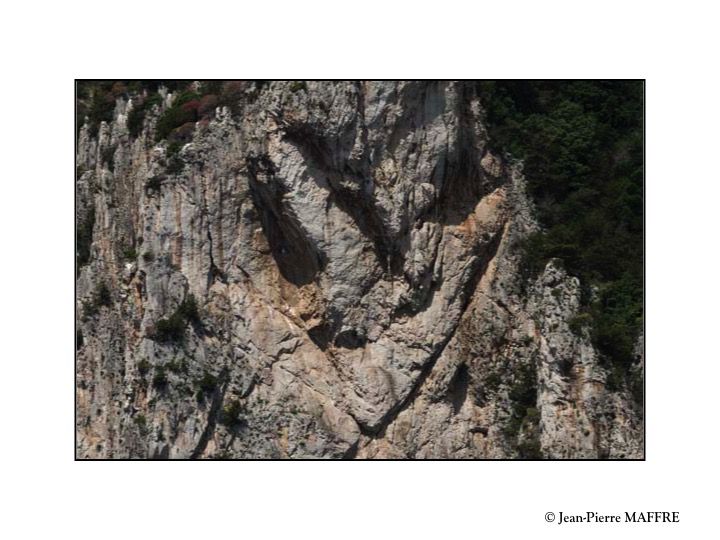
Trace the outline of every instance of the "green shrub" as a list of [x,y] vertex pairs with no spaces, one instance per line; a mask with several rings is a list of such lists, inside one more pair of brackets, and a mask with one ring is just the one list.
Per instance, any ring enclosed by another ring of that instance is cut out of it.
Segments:
[[517,448],[520,459],[531,460],[543,459],[539,438],[538,436],[534,435],[535,436],[528,437],[519,443]]
[[200,104],[199,100],[200,96],[196,93],[191,91],[185,91],[178,96],[170,107],[165,110],[158,120],[156,127],[156,139],[158,142],[167,138],[173,130],[189,122],[194,122],[198,120],[197,110]]
[[220,423],[228,427],[232,427],[237,426],[240,422],[239,416],[242,410],[242,406],[238,400],[234,400],[225,405],[221,411],[219,418]]
[[143,253],[142,257],[144,262],[149,263],[151,263],[154,259],[154,253],[150,250],[148,250]]
[[195,322],[199,321],[199,313],[197,303],[195,298],[192,293],[188,293],[188,294],[181,304],[178,309],[179,314],[188,322]]
[[112,299],[110,291],[108,287],[105,282],[100,282],[96,291],[95,296],[95,302],[97,306],[104,306],[108,307],[112,305]]
[[78,267],[86,265],[90,259],[90,250],[92,243],[95,218],[95,214],[94,207],[90,207],[84,219],[77,228],[76,244],[77,248],[76,257]]
[[163,366],[158,366],[155,371],[155,373],[152,382],[153,387],[160,390],[164,389],[167,386],[168,382],[167,376],[165,370]]
[[133,419],[134,424],[138,427],[141,434],[146,435],[148,431],[147,420],[145,416],[140,414]]
[[114,158],[116,147],[114,146],[110,146],[105,148],[101,151],[101,156],[102,162],[107,165],[108,170],[114,171]]
[[93,317],[98,314],[99,310],[97,304],[93,301],[83,302],[83,320],[87,320]]
[[81,329],[78,328],[76,331],[76,350],[78,350],[82,347],[84,342],[83,335]]
[[199,322],[199,316],[197,304],[195,298],[192,294],[188,294],[172,315],[166,319],[161,319],[155,324],[154,337],[158,342],[178,342],[183,340],[185,327],[188,322]]
[[303,91],[307,92],[307,83],[304,81],[293,81],[290,86],[290,90],[292,93],[296,93],[300,91]]
[[136,138],[141,134],[144,123],[145,115],[146,114],[145,109],[140,107],[136,106],[128,113],[127,121],[127,125],[128,131],[131,137]]
[[127,247],[123,249],[123,258],[130,261],[135,260],[137,259],[138,255],[136,249],[133,247]]
[[142,378],[143,377],[149,373],[151,366],[147,359],[142,359],[138,364],[138,371]]
[[184,336],[185,325],[185,321],[180,314],[176,312],[170,317],[166,319],[161,319],[156,322],[154,335],[155,339],[160,342],[178,342],[182,340]]
[[174,359],[167,364],[167,369],[172,372],[177,374],[182,373],[188,373],[188,366],[186,360],[178,361]]
[[139,136],[142,132],[147,111],[156,105],[160,105],[162,102],[162,97],[158,94],[154,94],[151,97],[141,100],[137,98],[136,102],[128,115],[127,123],[128,131],[131,137],[135,138]]
[[89,133],[91,137],[96,137],[100,123],[104,121],[110,123],[113,119],[115,104],[115,99],[111,92],[104,89],[98,85],[92,92],[91,102],[87,113],[87,117],[89,129]]
[[205,371],[202,378],[196,381],[195,385],[200,393],[207,394],[214,392],[218,384],[218,378],[206,371]]
[[177,174],[183,171],[184,166],[184,162],[182,158],[177,155],[169,157],[167,164],[166,169],[169,174]]
[[162,182],[165,178],[161,176],[154,176],[146,181],[145,188],[148,192],[159,192],[161,188]]
[[524,421],[528,414],[533,415],[532,410],[535,410],[537,399],[537,374],[535,368],[534,363],[520,365],[516,370],[514,382],[510,389],[509,396],[511,407],[510,415],[504,428],[504,432],[507,437],[511,439],[516,438]]
[[592,326],[593,320],[591,314],[586,312],[581,312],[576,315],[569,320],[568,323],[570,329],[576,336],[583,337],[583,330],[588,327]]

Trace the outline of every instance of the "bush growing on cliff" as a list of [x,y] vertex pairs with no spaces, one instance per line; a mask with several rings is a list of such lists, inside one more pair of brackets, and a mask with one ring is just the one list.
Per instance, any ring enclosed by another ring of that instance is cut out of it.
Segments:
[[199,313],[196,299],[192,293],[189,293],[186,297],[181,304],[178,309],[179,314],[188,322],[195,322],[199,321]]
[[87,118],[90,134],[93,137],[97,136],[99,126],[102,121],[109,122],[113,120],[115,104],[115,98],[111,91],[103,89],[99,86],[93,90],[89,108],[87,111]]
[[137,252],[135,248],[131,246],[130,246],[123,248],[123,252],[122,255],[125,260],[132,261],[136,260],[138,256]]
[[155,325],[154,334],[154,339],[160,342],[178,342],[183,340],[187,323],[199,322],[199,313],[197,303],[193,294],[189,293],[183,301],[169,318],[158,320]]
[[101,306],[111,306],[112,302],[111,294],[109,289],[105,282],[101,282],[98,286],[95,296],[95,301],[96,305]]
[[143,128],[146,115],[148,110],[151,110],[153,106],[162,104],[162,97],[158,94],[154,94],[149,97],[143,99],[139,98],[135,100],[133,107],[128,115],[127,125],[130,136],[134,138],[138,137],[141,133]]
[[234,400],[224,406],[220,414],[219,421],[221,424],[231,428],[237,426],[240,422],[239,416],[242,410],[242,406],[238,400]]
[[101,158],[103,163],[107,165],[108,170],[114,171],[114,158],[116,147],[114,146],[110,146],[103,149],[101,153]]
[[142,378],[143,377],[149,373],[151,366],[147,359],[142,359],[138,364],[138,371]]
[[204,373],[202,378],[196,381],[195,385],[198,389],[199,392],[207,394],[214,392],[218,384],[218,378],[206,371]]
[[161,390],[165,388],[168,383],[168,379],[165,370],[163,366],[158,366],[153,377],[152,384],[155,389]]
[[181,315],[176,312],[168,318],[158,320],[155,326],[154,336],[157,341],[164,342],[177,342],[182,340],[184,336],[185,322]]
[[163,177],[161,176],[154,176],[146,181],[145,187],[146,191],[151,192],[149,193],[159,192],[161,188]]
[[89,262],[90,256],[90,248],[92,244],[93,232],[95,221],[95,212],[93,207],[90,207],[87,212],[85,217],[77,227],[77,235],[76,240],[77,250],[77,254],[76,258],[78,267],[84,266]]
[[296,93],[300,91],[306,91],[307,93],[307,83],[304,81],[293,81],[290,86],[290,90],[292,93]]
[[175,98],[172,105],[162,114],[158,120],[156,127],[156,140],[159,141],[166,139],[171,132],[184,124],[198,121],[198,109],[200,105],[200,95],[191,91],[185,91]]

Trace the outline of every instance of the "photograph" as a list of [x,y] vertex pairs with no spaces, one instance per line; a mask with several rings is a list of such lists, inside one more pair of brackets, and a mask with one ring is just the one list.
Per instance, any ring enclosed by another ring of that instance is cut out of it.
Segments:
[[353,80],[76,79],[75,86],[75,456],[76,460],[645,460],[644,227],[644,79]]
[[3,43],[2,121],[3,358],[0,537],[10,539],[137,540],[331,540],[404,539],[663,540],[714,538],[719,473],[715,404],[720,368],[717,352],[720,184],[715,167],[720,122],[717,17],[711,3],[576,2],[571,0],[480,2],[282,0],[223,2],[40,2],[8,4]]

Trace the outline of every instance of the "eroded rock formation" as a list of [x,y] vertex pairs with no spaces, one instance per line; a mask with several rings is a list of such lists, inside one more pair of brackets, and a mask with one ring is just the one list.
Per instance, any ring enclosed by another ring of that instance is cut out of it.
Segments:
[[[92,231],[88,263],[78,270],[77,457],[248,458],[546,458],[643,457],[642,411],[625,388],[607,388],[607,374],[585,331],[573,332],[568,325],[579,309],[580,285],[553,260],[538,279],[527,281],[519,271],[519,242],[536,227],[520,168],[489,151],[481,104],[472,84],[443,82],[309,82],[300,90],[289,82],[247,83],[234,109],[218,107],[210,121],[199,122],[180,151],[181,167],[169,169],[168,143],[155,141],[156,122],[175,97],[163,91],[163,103],[149,110],[139,136],[131,137],[126,124],[134,99],[118,98],[112,123],[102,123],[96,135],[85,125],[78,140],[77,222]],[[181,321],[179,336],[165,328]],[[186,316],[193,297],[198,312]]]

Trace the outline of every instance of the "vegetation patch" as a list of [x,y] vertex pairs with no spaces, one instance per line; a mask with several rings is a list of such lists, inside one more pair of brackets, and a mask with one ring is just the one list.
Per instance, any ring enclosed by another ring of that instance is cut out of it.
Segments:
[[168,381],[167,375],[163,366],[158,366],[155,371],[152,382],[153,387],[159,390],[163,390],[167,387]]
[[151,366],[147,359],[142,359],[138,364],[138,371],[142,378],[143,377],[148,374],[151,368]]
[[[619,379],[626,379],[633,359],[633,347],[642,325],[643,279],[643,87],[640,81],[488,81],[479,83],[479,92],[484,105],[491,143],[497,152],[506,152],[522,160],[529,193],[534,201],[543,230],[524,241],[522,271],[527,279],[537,275],[550,258],[561,258],[568,272],[581,280],[584,302],[592,339],[607,365],[618,367]],[[588,294],[593,286],[598,294]]]
[[133,420],[133,422],[138,429],[142,435],[146,435],[148,432],[148,425],[147,420],[145,416],[139,413]]
[[290,86],[290,90],[292,93],[296,93],[300,91],[303,91],[307,92],[307,83],[304,81],[293,81]]
[[138,255],[136,250],[134,247],[130,246],[131,247],[125,247],[122,254],[124,259],[129,261],[133,261],[137,259]]
[[160,141],[166,139],[171,132],[184,124],[198,121],[198,109],[200,105],[199,99],[201,96],[193,91],[187,90],[180,93],[174,100],[172,105],[165,110],[158,120],[156,127],[156,141]]
[[220,424],[224,425],[231,428],[236,427],[241,424],[240,415],[242,411],[242,406],[238,400],[233,400],[224,406],[220,413],[219,420]]
[[86,265],[90,259],[90,250],[92,243],[95,220],[95,214],[94,207],[90,207],[86,213],[85,217],[77,227],[76,240],[76,244],[77,248],[76,253],[76,258],[78,267]]
[[510,389],[509,396],[511,407],[510,415],[505,426],[503,431],[506,436],[513,444],[517,444],[517,440],[524,423],[532,421],[537,415],[536,402],[537,404],[537,376],[534,362],[519,366],[516,371],[514,382]]
[[147,180],[145,186],[146,191],[151,192],[159,192],[161,188],[162,182],[164,179],[164,177],[157,175],[159,176],[154,176]]
[[172,342],[179,342],[183,340],[186,326],[189,322],[195,323],[199,322],[199,314],[196,300],[193,294],[188,294],[172,315],[168,318],[158,320],[155,326],[153,337],[156,341],[169,343]]
[[161,105],[162,99],[159,94],[154,94],[147,98],[139,97],[134,100],[132,108],[128,115],[127,124],[128,131],[131,137],[136,138],[142,133],[142,131],[147,113],[150,110],[155,106]]

